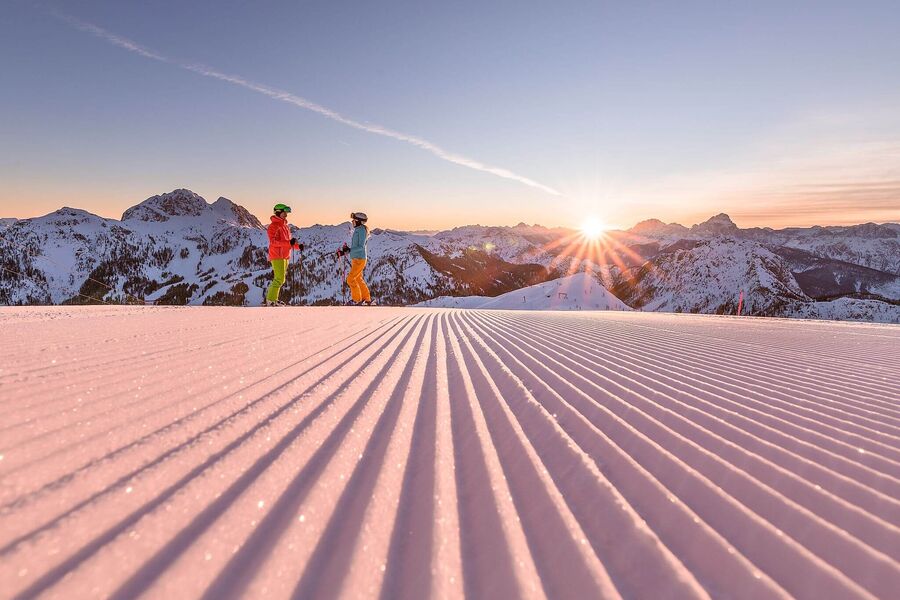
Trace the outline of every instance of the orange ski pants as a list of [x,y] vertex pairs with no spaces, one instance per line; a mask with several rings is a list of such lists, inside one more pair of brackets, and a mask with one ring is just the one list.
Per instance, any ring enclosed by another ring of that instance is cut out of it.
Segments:
[[346,280],[351,292],[351,296],[354,302],[369,301],[371,300],[370,292],[363,278],[363,271],[368,259],[361,259],[353,258],[351,261],[351,268]]

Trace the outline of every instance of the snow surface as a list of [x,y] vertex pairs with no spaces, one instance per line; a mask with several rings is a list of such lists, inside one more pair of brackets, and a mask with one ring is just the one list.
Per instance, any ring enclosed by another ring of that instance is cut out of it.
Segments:
[[588,272],[582,272],[576,274],[509,292],[496,297],[475,296],[461,297],[443,296],[417,304],[417,306],[424,307],[495,309],[518,310],[632,310],[602,286],[594,275]]
[[628,312],[528,312],[398,308],[92,307],[0,308],[0,596],[21,598],[192,598],[458,597],[651,598],[889,598],[900,587],[900,326]]

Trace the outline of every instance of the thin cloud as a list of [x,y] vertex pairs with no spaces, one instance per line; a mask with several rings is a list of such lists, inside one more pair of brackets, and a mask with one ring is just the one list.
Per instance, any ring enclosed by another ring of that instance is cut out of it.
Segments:
[[125,49],[151,59],[166,63],[174,64],[166,57],[141,46],[123,37],[116,35],[97,26],[86,22],[81,21],[70,16],[53,10],[52,14],[56,17],[65,21],[77,29],[91,34],[121,48]]
[[173,65],[188,71],[245,88],[275,100],[282,101],[318,114],[349,127],[401,141],[426,151],[448,162],[517,182],[538,189],[555,196],[561,196],[560,192],[551,187],[503,168],[494,166],[451,152],[425,139],[375,124],[363,123],[344,116],[333,110],[291,93],[245,79],[241,77],[221,72],[204,65],[177,61],[91,23],[85,22],[54,10],[52,14],[76,28],[119,47],[149,59]]

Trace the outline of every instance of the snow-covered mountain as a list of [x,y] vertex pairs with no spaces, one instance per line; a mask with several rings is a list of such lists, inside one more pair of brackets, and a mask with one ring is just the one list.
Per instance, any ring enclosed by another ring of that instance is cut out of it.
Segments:
[[[587,270],[602,274],[604,284],[626,304],[641,309],[689,312],[735,312],[739,290],[745,291],[744,313],[788,316],[822,314],[858,318],[858,314],[875,314],[888,321],[900,311],[900,224],[781,229],[739,229],[727,215],[721,214],[691,227],[649,219],[626,231],[608,231],[599,243],[586,239],[576,230],[521,224],[510,227],[466,226],[446,231],[413,233],[373,228],[366,276],[376,297],[385,304],[411,304],[442,296],[496,296]],[[126,210],[120,220],[102,218],[82,210],[67,207],[34,219],[2,219],[0,250],[0,304],[75,303],[92,301],[248,305],[260,303],[271,276],[264,225],[244,208],[223,197],[210,204],[195,193],[182,189],[150,198]],[[331,304],[343,300],[342,267],[333,252],[350,238],[347,223],[292,229],[308,249],[295,258],[282,298],[296,304]],[[847,298],[822,312],[809,307],[810,301],[828,302]]]
[[736,314],[740,291],[744,291],[744,308],[747,314],[772,314],[787,300],[808,300],[784,261],[774,253],[755,242],[726,239],[695,241],[672,252],[664,253],[634,270],[618,274],[618,280],[612,288],[612,292],[632,307],[653,311]]
[[900,276],[836,259],[822,257],[805,250],[784,246],[772,249],[788,263],[794,276],[806,294],[814,298],[823,299],[849,295],[871,295],[893,300],[900,300]]
[[[900,303],[895,301],[897,277],[855,265],[845,265],[845,270],[856,274],[856,280],[842,282],[832,269],[843,264],[838,261],[823,260],[831,269],[814,267],[802,273],[793,273],[791,265],[784,257],[753,240],[726,238],[701,240],[682,240],[637,268],[622,270],[611,268],[602,277],[612,292],[630,306],[649,311],[725,314],[736,314],[743,295],[741,314],[754,315],[900,322]],[[842,284],[851,286],[843,295],[828,293],[810,296],[798,280],[798,275],[813,273],[807,280],[808,289],[831,290]],[[831,279],[824,277],[823,272],[830,274]],[[861,288],[861,281],[870,287]],[[811,258],[813,265],[821,262]],[[811,255],[802,253],[809,260]],[[791,250],[795,255],[801,251]]]
[[576,274],[530,286],[495,297],[476,296],[462,297],[442,296],[416,305],[423,307],[464,308],[523,310],[632,310],[607,290],[592,272],[581,272]]
[[253,248],[262,245],[265,234],[258,220],[241,207],[224,198],[210,204],[189,190],[177,190],[171,193],[153,197],[125,211],[122,220],[105,219],[79,209],[63,208],[43,217],[20,220],[7,229],[0,243],[0,253],[6,265],[0,289],[0,302],[8,304],[84,302],[96,298],[112,302],[144,300],[154,302],[180,304],[190,300],[200,302],[229,293],[239,293],[252,277],[249,261]]
[[683,239],[694,240],[704,240],[724,237],[752,240],[771,248],[785,247],[803,250],[820,257],[833,259],[882,271],[895,275],[900,275],[900,224],[881,224],[869,223],[851,226],[816,226],[808,228],[788,228],[777,230],[766,228],[739,229],[727,214],[719,214],[702,223],[694,225],[689,229],[677,224],[666,225],[656,220],[644,221],[624,233],[645,238],[646,242],[659,242],[662,248]]
[[649,219],[640,222],[628,230],[630,232],[636,235],[652,238],[662,238],[682,236],[688,234],[690,230],[682,225],[675,223],[666,224],[658,219]]
[[739,231],[737,227],[727,214],[721,213],[704,222],[691,227],[690,233],[696,236],[703,237],[713,236],[734,235]]
[[900,324],[900,306],[882,301],[847,297],[844,297],[829,301],[794,302],[784,306],[779,316],[794,318],[830,320],[863,321],[867,322]]
[[759,233],[755,230],[747,230],[749,234],[768,244],[805,250],[819,256],[838,260],[886,272],[895,275],[900,275],[900,230],[888,226],[870,223],[848,227],[815,227],[807,229],[785,229],[772,232]]
[[166,222],[174,226],[181,224],[190,227],[197,223],[192,218],[202,218],[208,221],[258,229],[264,228],[259,220],[244,208],[223,197],[210,204],[198,195],[188,190],[180,189],[167,194],[154,196],[128,209],[123,213],[122,220],[132,222],[139,221],[151,223],[158,222]]
[[600,261],[608,271],[607,286],[628,304],[648,310],[731,313],[736,310],[741,288],[745,292],[744,313],[795,316],[857,319],[861,318],[892,322],[900,320],[900,224],[867,224],[844,227],[789,228],[780,230],[765,228],[740,229],[724,213],[689,228],[656,220],[645,221],[624,232],[609,232],[616,239],[623,240],[627,251],[618,253],[620,257],[631,252],[637,261]]
[[[4,232],[0,242],[0,304],[71,303],[89,302],[94,298],[109,302],[149,302],[163,304],[258,304],[272,275],[267,258],[268,241],[263,224],[247,210],[223,197],[210,204],[190,190],[182,189],[152,197],[126,210],[121,220],[105,219],[79,209],[64,208],[43,217],[15,221]],[[553,278],[554,273],[540,265],[511,264],[490,251],[436,239],[432,237],[374,228],[369,243],[370,262],[366,274],[372,291],[384,303],[408,304],[444,294],[498,294]],[[294,234],[308,249],[296,257],[283,292],[285,300],[305,304],[327,304],[342,301],[342,266],[333,253],[349,239],[349,224],[293,228]]]
[[521,264],[540,264],[549,267],[561,250],[557,242],[576,233],[572,230],[563,228],[546,228],[539,225],[530,226],[522,223],[512,227],[491,227],[478,225],[459,227],[446,231],[436,233],[431,237],[441,243],[441,250],[449,254],[467,249],[476,249],[488,252],[506,261]]

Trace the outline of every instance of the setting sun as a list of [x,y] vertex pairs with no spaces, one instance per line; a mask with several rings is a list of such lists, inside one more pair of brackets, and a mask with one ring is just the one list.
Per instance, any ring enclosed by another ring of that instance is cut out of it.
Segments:
[[605,224],[595,217],[590,217],[581,224],[580,230],[585,237],[591,239],[597,239],[602,235],[606,228]]

